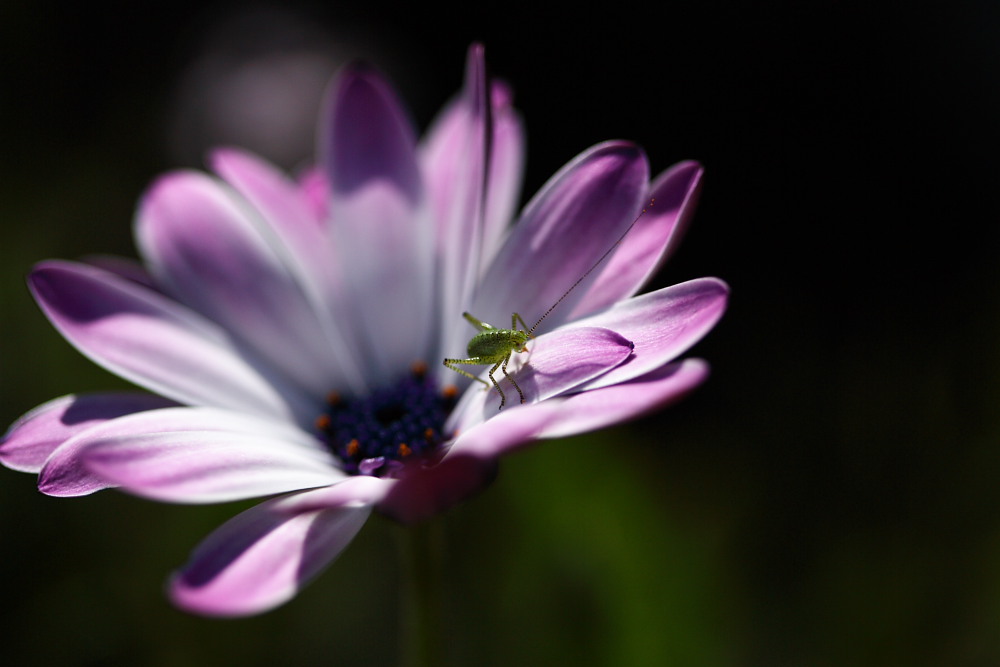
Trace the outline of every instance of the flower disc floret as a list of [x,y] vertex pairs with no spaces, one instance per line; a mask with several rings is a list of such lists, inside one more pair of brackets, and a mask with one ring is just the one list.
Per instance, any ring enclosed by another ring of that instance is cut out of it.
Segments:
[[317,420],[316,426],[321,438],[342,462],[346,473],[386,476],[399,471],[405,463],[430,462],[446,440],[444,423],[455,405],[457,395],[451,386],[439,391],[436,381],[426,373],[426,364],[415,364],[410,374],[394,384],[357,397],[344,397],[334,392],[327,398],[328,408]]

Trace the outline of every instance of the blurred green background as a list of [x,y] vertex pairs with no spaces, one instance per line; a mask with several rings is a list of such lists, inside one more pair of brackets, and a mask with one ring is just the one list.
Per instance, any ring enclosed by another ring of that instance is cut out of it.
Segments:
[[[591,436],[548,443],[504,460],[495,486],[442,518],[446,540],[446,640],[451,662],[466,665],[1000,665],[1000,293],[997,164],[1000,106],[1000,5],[982,0],[926,12],[912,3],[793,2],[576,5],[488,4],[458,7],[298,1],[276,4],[174,2],[167,4],[49,1],[0,5],[0,137],[0,423],[56,395],[125,386],[81,357],[50,328],[27,295],[23,276],[38,259],[104,253],[134,256],[129,224],[138,197],[155,174],[176,167],[199,167],[204,149],[216,143],[241,143],[294,170],[310,158],[317,95],[330,72],[351,57],[368,57],[392,78],[422,129],[460,84],[466,46],[482,39],[493,73],[511,82],[529,134],[525,195],[586,146],[608,138],[630,138],[645,146],[656,172],[686,157],[702,160],[708,172],[700,210],[682,248],[655,281],[655,287],[713,274],[732,285],[732,307],[695,353],[714,364],[711,381],[685,402],[657,415]],[[261,617],[234,621],[204,620],[174,611],[162,595],[163,580],[205,534],[240,508],[164,506],[110,492],[68,502],[39,495],[33,477],[0,469],[0,626],[4,665],[391,665],[397,658],[400,527],[374,518],[336,564],[289,605]]]

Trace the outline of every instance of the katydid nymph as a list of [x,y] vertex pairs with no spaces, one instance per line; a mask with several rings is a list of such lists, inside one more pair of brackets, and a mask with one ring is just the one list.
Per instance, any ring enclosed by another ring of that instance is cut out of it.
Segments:
[[[468,359],[445,358],[443,362],[446,367],[462,375],[485,385],[486,390],[490,390],[490,383],[495,387],[501,399],[498,409],[502,410],[507,398],[493,375],[499,368],[517,391],[521,404],[525,403],[524,393],[512,375],[507,373],[507,366],[513,354],[529,352],[525,344],[534,336],[534,332],[545,318],[611,254],[646,212],[648,208],[644,208],[609,249],[529,328],[521,315],[516,312],[512,314],[511,329],[498,328],[480,320],[466,311],[461,315],[480,331],[471,338],[467,346]],[[492,365],[488,373],[489,382],[458,367],[458,365]],[[649,207],[654,206],[655,198],[650,200]]]

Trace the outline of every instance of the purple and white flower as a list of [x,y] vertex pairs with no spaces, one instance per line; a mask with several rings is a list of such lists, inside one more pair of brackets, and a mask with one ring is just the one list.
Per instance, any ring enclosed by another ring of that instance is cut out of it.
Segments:
[[[210,534],[170,582],[170,597],[184,609],[207,615],[236,616],[262,612],[288,600],[346,547],[374,509],[405,523],[424,519],[477,492],[494,477],[497,457],[536,441],[598,429],[659,408],[681,397],[705,379],[708,365],[699,359],[676,360],[714,325],[726,307],[727,287],[709,277],[634,296],[674,247],[695,206],[703,170],[693,161],[677,164],[652,181],[642,149],[625,141],[606,142],[587,150],[554,175],[509,227],[518,200],[524,148],[522,128],[505,85],[486,81],[482,48],[472,47],[464,88],[420,142],[391,88],[374,70],[349,66],[334,82],[323,117],[318,166],[295,181],[257,157],[229,148],[211,155],[212,174],[183,170],[160,177],[141,200],[134,225],[142,265],[123,260],[42,262],[30,275],[30,288],[44,313],[67,340],[93,361],[152,393],[98,393],[61,397],[32,410],[11,427],[0,445],[0,461],[14,470],[39,473],[39,490],[52,496],[80,496],[111,487],[169,503],[211,503],[269,497]],[[461,357],[473,332],[461,315],[464,310],[503,328],[515,310],[532,323],[609,249],[652,197],[655,203],[609,257],[544,320],[526,354],[515,354],[509,368],[527,399],[498,411],[499,395],[442,367],[443,357]]]

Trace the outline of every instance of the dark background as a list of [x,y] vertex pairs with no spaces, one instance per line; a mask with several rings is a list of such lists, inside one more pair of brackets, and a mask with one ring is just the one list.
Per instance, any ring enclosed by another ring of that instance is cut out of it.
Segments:
[[[446,515],[448,647],[457,665],[1000,665],[1000,339],[996,161],[1000,112],[1000,5],[986,0],[930,6],[828,2],[658,3],[652,12],[624,2],[557,7],[536,2],[443,6],[289,2],[284,9],[245,3],[19,2],[0,6],[0,308],[0,421],[6,423],[57,394],[123,386],[72,350],[46,323],[28,296],[22,278],[38,259],[100,253],[134,255],[129,226],[137,197],[156,174],[175,167],[200,167],[203,150],[215,143],[244,144],[292,170],[308,161],[318,83],[349,57],[368,57],[393,79],[421,129],[460,84],[467,45],[483,40],[493,73],[511,82],[529,131],[525,197],[583,148],[608,138],[631,138],[646,148],[656,173],[679,159],[698,158],[708,170],[702,204],[683,246],[656,280],[656,287],[710,274],[726,279],[733,291],[724,321],[694,350],[713,364],[712,379],[686,402],[657,415],[591,436],[544,444],[506,460],[494,488]],[[172,610],[161,593],[162,581],[199,539],[238,508],[163,506],[109,492],[72,502],[38,495],[31,476],[0,470],[0,633],[5,664],[135,665],[381,664],[397,657],[398,526],[375,518],[334,566],[294,601],[271,614],[240,621],[207,621]],[[240,76],[253,64],[281,85],[292,127],[272,127],[240,93]]]

